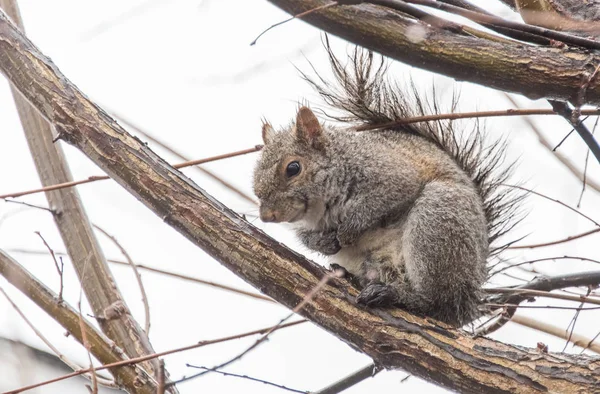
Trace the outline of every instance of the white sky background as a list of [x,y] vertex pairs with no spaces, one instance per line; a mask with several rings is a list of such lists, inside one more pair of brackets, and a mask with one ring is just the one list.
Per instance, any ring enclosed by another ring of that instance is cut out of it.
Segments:
[[[297,20],[266,33],[253,48],[248,45],[260,31],[288,16],[265,1],[143,0],[90,2],[60,0],[50,1],[20,0],[21,10],[29,38],[91,99],[120,113],[191,158],[201,158],[259,145],[261,117],[265,116],[275,125],[284,125],[293,119],[300,99],[319,105],[318,99],[293,66],[309,71],[305,55],[324,75],[330,76],[319,30]],[[149,273],[142,273],[151,306],[150,340],[157,351],[274,325],[288,312],[284,307]],[[137,262],[247,289],[252,288],[174,231],[114,182],[106,181],[78,187],[90,219],[115,236]],[[304,390],[317,390],[368,364],[370,360],[314,325],[307,324],[275,332],[269,341],[227,369]],[[573,206],[577,204],[582,184],[550,153],[546,151],[521,119],[497,118],[485,121],[491,137],[509,139],[509,158],[521,160],[515,180]],[[0,194],[40,187],[5,78],[0,78]],[[65,250],[49,213],[0,201],[0,249],[44,250],[35,232],[39,230],[56,251]],[[552,240],[590,230],[593,225],[558,205],[532,196],[524,207],[531,212],[514,236],[528,234],[527,243]],[[393,74],[403,81],[410,75],[426,90],[433,82],[447,104],[453,89],[460,89],[462,111],[511,108],[500,93],[400,65],[392,67]],[[252,337],[166,357],[167,368],[174,379],[194,373],[185,363],[210,367],[233,357],[255,341]],[[8,291],[26,313],[63,352],[84,365],[87,358],[80,345],[63,335],[64,330],[0,277],[0,286]],[[440,392],[445,391],[413,377],[402,383],[405,373],[396,371],[383,373],[352,388],[347,393]],[[179,386],[180,393],[212,392],[278,393],[282,390],[243,380],[212,374]],[[251,174],[257,153],[206,165],[210,169],[251,194]],[[597,258],[597,235],[557,247],[514,253],[515,262],[550,256],[573,255]],[[42,349],[46,348],[0,296],[0,336],[22,341]],[[540,340],[559,352],[565,342],[509,323],[493,337],[532,348]],[[256,209],[198,172],[186,170],[201,187],[239,213],[256,213]],[[120,266],[112,271],[135,317],[143,325],[144,314],[139,291],[131,270]],[[50,257],[11,254],[46,284],[58,291],[58,278]],[[103,173],[79,152],[62,142],[75,180]],[[571,128],[559,117],[536,117],[535,122],[553,141],[558,142]],[[595,269],[590,265],[571,260],[534,265],[541,272],[553,274]],[[566,328],[573,315],[571,311],[521,310],[525,314]],[[257,219],[254,223],[292,248],[306,252],[282,225],[263,226]],[[586,149],[575,134],[560,149],[582,168]],[[76,306],[80,290],[74,271],[66,260],[65,299]],[[597,313],[582,312],[575,331],[592,337],[597,333]],[[582,211],[596,218],[599,199],[594,191],[587,190],[583,198]],[[16,388],[20,385],[9,371],[1,371],[0,389]],[[122,259],[117,249],[100,234],[106,257]],[[45,197],[39,193],[19,200],[46,206]],[[518,99],[522,106],[548,108],[547,102]],[[333,38],[333,46],[341,56],[350,46]],[[587,175],[597,179],[598,167],[592,155]],[[542,300],[538,305],[563,305],[552,300]],[[157,148],[157,152],[175,163],[171,156]],[[489,9],[500,8],[495,1],[489,0]],[[529,278],[519,270],[514,275]]]

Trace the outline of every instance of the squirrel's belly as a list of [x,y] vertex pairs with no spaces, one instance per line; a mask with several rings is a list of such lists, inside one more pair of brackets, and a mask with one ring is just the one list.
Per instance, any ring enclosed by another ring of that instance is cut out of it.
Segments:
[[362,265],[366,260],[372,263],[385,262],[390,262],[398,267],[404,265],[402,250],[402,228],[382,228],[369,231],[359,238],[355,245],[344,247],[335,255],[331,257],[333,262],[343,267],[349,272],[354,275],[360,275]]

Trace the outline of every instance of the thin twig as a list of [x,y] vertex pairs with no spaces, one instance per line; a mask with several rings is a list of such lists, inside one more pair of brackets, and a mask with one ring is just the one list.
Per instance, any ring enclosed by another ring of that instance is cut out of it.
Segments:
[[[220,374],[224,376],[235,377],[249,380],[261,383],[278,388],[284,390],[297,393],[304,394],[309,394],[309,391],[303,391],[286,387],[286,386],[278,384],[268,381],[248,376],[249,375],[241,375],[233,373],[221,371],[220,370],[212,369],[212,371],[213,372]],[[200,369],[207,371],[211,370],[211,369],[206,367],[200,366],[196,366],[188,363],[186,366],[191,368]]]
[[[584,175],[573,163],[568,156],[561,152],[556,150],[553,144],[529,117],[522,117],[523,120],[537,136],[539,142],[561,162],[577,179],[582,180]],[[600,184],[593,180],[594,179],[588,180],[588,185],[599,193],[600,191]],[[515,107],[519,108],[518,104],[511,95],[504,93],[504,95]]]
[[[51,191],[97,181],[111,179],[107,176],[91,176],[84,180],[67,182],[21,192],[12,193],[0,195],[0,199],[14,198],[37,193]],[[173,165],[173,167],[178,169],[182,168],[206,163],[238,156],[259,151],[262,147],[262,145],[256,145],[255,147],[247,149],[202,159],[188,161]]]
[[507,270],[524,265],[528,264],[532,264],[538,262],[550,261],[561,260],[577,260],[595,263],[596,264],[600,264],[600,260],[585,257],[577,256],[570,256],[564,255],[566,256],[559,256],[543,258],[536,259],[518,263],[512,264],[497,270],[493,272],[490,276],[496,275]]
[[301,13],[293,16],[287,19],[274,24],[269,27],[260,33],[250,44],[250,46],[255,45],[259,38],[265,34],[272,29],[276,27],[291,21],[295,19],[300,19],[305,16],[317,11],[325,9],[338,5],[337,1],[332,2],[332,3],[320,6]]
[[[168,355],[201,347],[254,335],[261,334],[267,332],[275,327],[275,326],[235,335],[212,340],[202,341],[198,343],[161,352],[120,361],[99,366],[95,368],[96,371],[101,370],[139,363]],[[52,379],[3,393],[4,394],[16,394],[70,378],[91,372],[90,368],[77,371]],[[276,330],[289,327],[307,322],[306,319],[301,320],[281,325]]]
[[568,242],[577,239],[593,234],[600,232],[600,228],[598,228],[576,235],[572,236],[562,239],[554,241],[551,241],[543,243],[526,245],[512,246],[506,249],[530,249],[543,247],[555,245]]
[[326,273],[313,289],[311,289],[297,306],[293,309],[291,313],[282,319],[253,344],[245,350],[234,357],[210,369],[188,377],[183,378],[170,384],[168,386],[194,379],[202,376],[206,374],[225,367],[240,359],[253,350],[266,340],[272,332],[273,332],[286,321],[301,310],[307,303],[311,301],[318,291],[326,285],[331,278],[341,276],[341,274],[336,271],[333,273]]
[[[567,339],[564,328],[559,327],[527,317],[520,315],[515,315],[511,321],[522,326],[528,327],[563,339]],[[596,353],[600,353],[600,345],[592,343],[594,339],[590,339],[578,334],[573,334],[569,340],[575,345],[584,348],[588,348]]]
[[502,184],[504,186],[514,188],[531,193],[538,196],[553,202],[557,203],[570,210],[583,217],[591,222],[600,228],[600,224],[591,218],[580,211],[564,203],[559,200],[552,198],[543,194],[527,188],[520,186],[516,185]]
[[147,336],[149,333],[151,323],[150,314],[150,310],[148,298],[140,273],[136,265],[131,258],[129,254],[116,238],[97,225],[94,225],[95,228],[112,241],[115,245],[120,251],[125,258],[129,266],[133,269],[140,291],[144,308],[145,316],[145,322],[144,329]]
[[[46,338],[25,315],[22,311],[10,297],[3,288],[0,287],[0,291],[15,310],[43,343],[66,365],[73,370],[77,371],[81,369],[81,367],[67,358],[67,357]],[[98,383],[105,387],[118,388],[117,384],[113,380],[106,377],[98,377]],[[84,374],[85,378],[92,380],[92,376],[88,374]]]
[[[372,125],[366,125],[353,128],[357,131],[364,131],[395,127],[407,124],[443,120],[453,120],[469,118],[503,117],[510,116],[552,115],[558,115],[553,109],[507,109],[506,110],[478,111],[458,113],[453,113],[426,115],[411,117],[380,124]],[[591,115],[600,115],[600,110],[596,109],[590,110],[582,110],[582,114]]]
[[524,296],[534,296],[539,297],[559,299],[578,302],[585,303],[600,305],[600,298],[595,298],[582,295],[578,296],[563,294],[547,292],[547,291],[524,289],[506,288],[490,288],[485,290],[486,292],[492,294],[496,293],[507,294],[518,294]]
[[566,103],[554,100],[547,100],[552,105],[553,109],[572,125],[572,126],[578,133],[583,140],[587,145],[594,156],[600,163],[600,146],[594,137],[580,118],[580,113],[569,108],[568,104]]
[[536,305],[525,305],[509,304],[485,303],[484,305],[496,308],[502,308],[507,307],[505,308],[534,309],[545,309],[568,310],[583,311],[594,310],[599,310],[600,306],[598,307],[568,307],[552,305],[544,305],[540,306]]
[[[230,292],[239,294],[261,300],[275,303],[275,301],[269,297],[222,284],[174,272],[148,266],[141,264],[135,264],[138,269],[175,278],[206,285]],[[16,248],[14,249],[10,249],[11,252],[18,253],[44,255],[48,253],[41,251],[29,250]],[[129,266],[128,262],[121,261],[113,259],[107,259],[108,262],[119,265]],[[56,252],[57,255],[61,256],[66,254],[62,252]]]
[[[587,173],[589,157],[590,149],[588,148],[586,152],[586,156],[585,158],[583,175],[582,184],[582,188],[578,202],[577,207],[578,208],[580,208],[583,196],[586,189],[587,181]],[[597,117],[592,130],[592,136],[594,136],[600,117]],[[597,68],[596,71],[598,70]]]
[[[109,110],[111,115],[141,136],[164,149],[168,152],[175,156],[180,160],[185,161],[189,161],[189,159],[165,142],[152,135],[130,120],[113,110]],[[236,194],[248,202],[257,206],[257,202],[250,196],[232,184],[226,181],[219,176],[205,168],[196,165],[194,168],[201,172]],[[105,108],[107,106],[101,105]]]
[[330,385],[324,388],[313,393],[314,394],[336,394],[349,388],[369,378],[373,377],[383,369],[379,367],[372,363]]
[[9,200],[5,199],[5,202],[10,203],[18,204],[32,208],[43,210],[47,211],[53,214],[56,212],[49,208],[33,204],[21,201],[13,200]]
[[53,249],[52,249],[38,230],[34,233],[37,234],[40,238],[48,250],[54,262],[54,264],[59,276],[60,285],[57,302],[60,303],[63,301],[63,279],[64,265],[61,258],[61,263],[60,267]]

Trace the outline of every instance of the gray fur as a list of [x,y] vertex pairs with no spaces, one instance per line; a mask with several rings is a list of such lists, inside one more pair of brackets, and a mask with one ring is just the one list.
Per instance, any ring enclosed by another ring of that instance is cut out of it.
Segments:
[[[491,171],[501,158],[500,154],[492,155],[492,161],[484,161],[478,135],[462,142],[451,128],[427,124],[398,129],[360,132],[319,126],[309,109],[301,108],[296,123],[278,132],[269,131],[262,154],[254,173],[254,190],[260,200],[262,220],[296,223],[299,238],[309,248],[331,256],[332,260],[357,278],[364,288],[356,301],[371,306],[400,305],[413,312],[424,314],[454,325],[464,325],[478,316],[477,308],[487,273],[486,260],[490,254],[490,240],[507,230],[502,214],[510,211],[515,202],[496,192],[498,180],[491,179]],[[334,70],[342,84],[342,94],[335,95],[320,85],[319,90],[330,103],[351,113],[342,121],[380,124],[407,115],[409,105],[400,94],[390,94],[391,89],[383,84],[382,74],[371,74],[370,57],[355,55],[353,78],[333,59]],[[286,175],[285,168],[292,160],[301,163],[301,172],[292,178]],[[384,103],[380,93],[385,92],[389,101]],[[417,112],[423,109],[421,101],[417,101]],[[378,81],[369,80],[374,75]]]

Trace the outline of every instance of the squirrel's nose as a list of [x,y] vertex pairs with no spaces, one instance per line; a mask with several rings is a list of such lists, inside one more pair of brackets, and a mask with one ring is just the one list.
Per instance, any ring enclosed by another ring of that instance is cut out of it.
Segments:
[[276,212],[270,209],[260,207],[260,219],[264,222],[274,222],[278,219],[277,218]]

